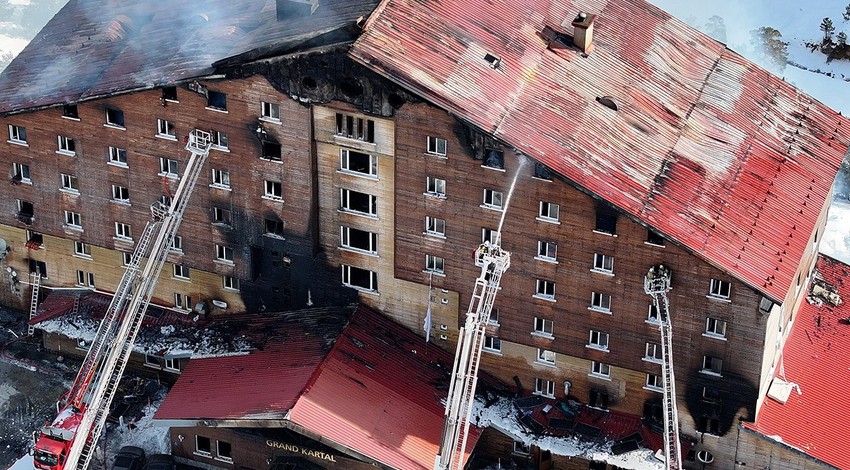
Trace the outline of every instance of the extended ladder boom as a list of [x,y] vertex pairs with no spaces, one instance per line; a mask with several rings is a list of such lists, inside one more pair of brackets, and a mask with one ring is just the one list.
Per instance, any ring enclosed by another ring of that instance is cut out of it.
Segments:
[[476,252],[476,265],[481,267],[481,274],[476,280],[474,290],[465,319],[465,326],[460,330],[450,386],[447,398],[444,425],[439,452],[435,460],[435,470],[449,470],[458,468],[462,464],[465,451],[478,375],[479,363],[485,336],[485,328],[489,319],[502,274],[510,266],[510,253],[501,249],[498,232],[495,244],[482,244]]
[[664,442],[666,468],[670,470],[677,470],[682,468],[678,418],[672,348],[672,329],[670,318],[669,298],[667,294],[671,289],[671,272],[662,265],[651,268],[645,279],[644,286],[645,292],[651,296],[660,318],[660,329],[663,366],[662,380],[663,384]]
[[[170,206],[166,208],[156,204],[152,208],[152,221],[148,223],[120,282],[115,295],[99,328],[95,339],[72,388],[70,403],[79,404],[85,402],[87,406],[65,463],[65,469],[85,470],[91,458],[95,444],[104,424],[119,381],[124,371],[162,268],[167,257],[169,248],[182,220],[183,214],[209,152],[211,141],[209,133],[195,130],[190,134],[186,147],[191,154],[188,164]],[[88,389],[93,377],[97,377],[94,391]],[[150,253],[146,262],[141,266],[149,244]]]

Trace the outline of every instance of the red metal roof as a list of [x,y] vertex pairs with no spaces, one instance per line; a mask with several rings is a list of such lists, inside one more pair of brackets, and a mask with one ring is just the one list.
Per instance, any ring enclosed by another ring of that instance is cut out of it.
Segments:
[[783,375],[786,381],[798,384],[801,394],[793,389],[785,405],[770,398],[766,398],[754,423],[744,423],[745,427],[771,438],[778,435],[782,442],[839,468],[850,468],[850,455],[847,451],[847,425],[850,421],[850,405],[845,397],[850,387],[850,272],[850,266],[822,255],[817,265],[817,275],[814,282],[819,278],[837,289],[844,302],[836,308],[826,304],[819,306],[804,302],[797,315],[783,350],[783,367],[776,371],[777,378]]
[[[703,258],[778,301],[784,299],[848,143],[850,121],[712,39],[644,1],[500,0],[384,0],[371,16],[351,51],[352,58],[550,167],[570,181],[699,254]],[[572,44],[570,23],[579,10],[596,14],[593,51],[584,58]],[[555,39],[547,44],[541,33],[546,26],[563,32],[567,46]],[[609,95],[618,106],[617,112],[595,101]],[[502,59],[494,70],[484,58],[487,53]]]

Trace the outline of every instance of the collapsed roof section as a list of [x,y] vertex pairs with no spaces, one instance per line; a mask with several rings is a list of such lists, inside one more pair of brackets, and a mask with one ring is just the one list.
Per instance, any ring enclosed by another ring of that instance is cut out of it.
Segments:
[[200,2],[169,0],[154,2],[128,2],[113,0],[70,0],[0,75],[0,114],[17,113],[65,103],[72,103],[134,90],[156,87],[212,74],[215,69],[213,63],[238,55],[241,60],[256,59],[310,47],[351,42],[357,35],[356,21],[374,10],[377,0],[321,0],[313,11],[299,11],[298,7],[305,3],[291,0],[207,0]]
[[776,301],[782,301],[789,290],[850,138],[850,121],[703,34],[642,0],[576,2],[572,0],[532,0],[521,2],[478,0],[384,0],[370,17],[350,54],[355,60],[551,168],[573,184],[677,242]]

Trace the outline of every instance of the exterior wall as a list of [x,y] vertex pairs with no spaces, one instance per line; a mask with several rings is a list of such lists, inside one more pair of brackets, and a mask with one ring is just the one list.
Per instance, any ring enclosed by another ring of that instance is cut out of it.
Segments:
[[735,469],[762,468],[780,468],[789,470],[837,469],[835,467],[806,455],[805,453],[742,427],[739,427],[738,438],[738,450],[735,462]]

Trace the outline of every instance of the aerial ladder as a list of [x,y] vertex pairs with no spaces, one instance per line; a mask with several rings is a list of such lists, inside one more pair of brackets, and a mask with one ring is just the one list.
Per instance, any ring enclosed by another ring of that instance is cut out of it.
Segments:
[[682,468],[681,453],[673,361],[672,346],[672,328],[670,320],[670,313],[668,293],[671,289],[671,273],[669,269],[662,265],[651,267],[644,281],[644,291],[652,297],[653,304],[660,317],[660,323],[659,327],[661,339],[662,361],[664,440],[664,448],[665,468],[671,470],[678,470]]
[[185,149],[190,153],[186,168],[170,203],[166,206],[158,202],[151,207],[151,219],[146,225],[95,335],[85,359],[69,391],[57,405],[58,415],[52,423],[43,428],[36,442],[33,456],[36,470],[85,470],[93,454],[95,446],[106,420],[111,403],[128,360],[169,250],[211,147],[211,133],[194,129],[187,138]]
[[494,243],[485,242],[476,250],[475,263],[482,270],[475,282],[474,289],[466,315],[465,324],[460,330],[449,390],[446,403],[445,418],[440,447],[435,460],[435,470],[449,470],[458,469],[463,463],[478,376],[478,372],[485,336],[485,331],[502,275],[510,265],[510,253],[501,249],[501,233],[497,231]]

